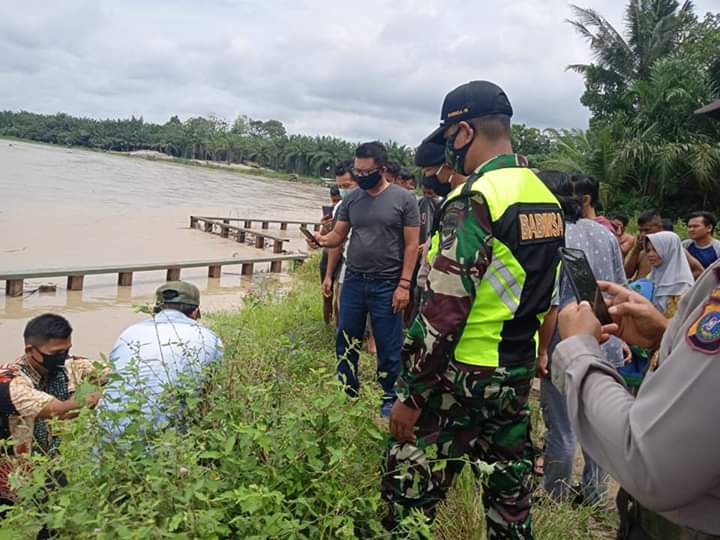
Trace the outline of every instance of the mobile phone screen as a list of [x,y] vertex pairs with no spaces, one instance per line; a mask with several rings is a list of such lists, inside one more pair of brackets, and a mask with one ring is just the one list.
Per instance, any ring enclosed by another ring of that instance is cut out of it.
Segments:
[[592,304],[595,300],[596,296],[597,284],[594,275],[585,255],[582,250],[567,248],[562,248],[561,253],[564,267],[575,293],[578,302],[586,301]]
[[314,244],[319,246],[318,242],[312,234],[306,227],[302,226],[301,225],[300,230],[303,234],[304,234],[306,238]]
[[569,248],[561,248],[560,251],[564,269],[573,289],[578,302],[586,301],[592,305],[595,314],[602,324],[608,324],[612,322],[602,295],[598,287],[597,282],[585,254],[582,250]]

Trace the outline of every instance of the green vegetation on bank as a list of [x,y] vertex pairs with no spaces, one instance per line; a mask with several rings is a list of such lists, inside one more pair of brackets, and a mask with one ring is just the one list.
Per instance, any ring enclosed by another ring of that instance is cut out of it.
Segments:
[[[283,124],[277,120],[259,121],[241,115],[232,125],[215,117],[195,117],[182,122],[176,115],[163,125],[146,122],[141,118],[114,120],[100,120],[73,117],[66,114],[45,115],[26,112],[0,111],[0,136],[61,145],[120,152],[143,150],[157,151],[190,163],[196,160],[225,164],[242,163],[256,164],[266,169],[308,177],[333,176],[334,166],[340,161],[351,158],[358,143],[327,136],[288,135]],[[551,138],[540,130],[522,125],[514,125],[514,143],[521,152],[532,157],[544,154],[551,149]],[[414,149],[389,140],[386,144],[390,159],[414,169]]]
[[[0,524],[0,538],[32,538],[42,524],[57,530],[62,538],[295,538],[382,538],[382,503],[379,497],[379,468],[387,434],[386,423],[378,418],[376,385],[367,383],[359,401],[349,401],[334,378],[334,332],[322,323],[316,260],[297,273],[292,290],[249,299],[241,312],[210,315],[211,326],[221,334],[227,350],[222,372],[210,382],[203,396],[189,397],[187,407],[191,421],[186,435],[167,430],[145,436],[138,430],[138,443],[121,447],[98,436],[93,413],[85,409],[77,420],[54,423],[63,438],[58,457],[51,461],[35,454],[31,477],[16,476],[14,481],[23,499]],[[432,527],[410,520],[404,535],[414,539],[434,532],[442,539],[477,539],[484,537],[479,485],[468,469]],[[539,495],[534,512],[537,539],[577,539],[610,538],[610,514],[556,504]],[[374,360],[363,357],[363,379],[368,383],[374,379]],[[59,487],[46,479],[67,477],[67,486]],[[139,410],[125,415],[137,420]]]

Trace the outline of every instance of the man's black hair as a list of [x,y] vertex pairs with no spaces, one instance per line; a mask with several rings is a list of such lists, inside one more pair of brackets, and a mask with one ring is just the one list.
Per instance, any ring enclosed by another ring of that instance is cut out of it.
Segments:
[[401,174],[402,168],[402,167],[399,162],[393,161],[387,163],[387,171],[390,176],[397,177]]
[[431,176],[424,176],[421,181],[422,185],[423,188],[432,189],[434,190],[435,186],[435,178]]
[[695,218],[702,218],[705,226],[712,226],[711,233],[714,233],[714,230],[717,224],[717,218],[713,213],[705,211],[697,211],[692,213],[688,216],[688,220]]
[[663,229],[666,231],[674,231],[674,224],[672,219],[670,218],[663,218],[662,221]]
[[345,174],[352,173],[353,164],[352,160],[344,160],[336,164],[335,169],[335,176],[338,177],[344,176]]
[[512,122],[509,116],[501,114],[494,115],[488,115],[472,119],[470,122],[477,132],[492,141],[496,141],[504,139],[512,139]]
[[399,174],[399,176],[401,179],[406,181],[409,180],[415,181],[415,176],[412,172],[405,168],[402,168]]
[[613,219],[619,221],[623,224],[624,228],[628,226],[630,220],[628,214],[619,213],[614,215]]
[[599,200],[599,182],[593,176],[582,174],[573,174],[571,178],[574,188],[575,194],[581,198],[587,194],[590,198],[590,204],[594,209],[597,205]]
[[26,344],[37,346],[41,346],[54,339],[58,339],[62,340],[67,339],[71,336],[73,330],[69,322],[63,317],[59,315],[48,313],[39,316],[29,321],[25,328],[23,336]]
[[340,197],[340,191],[338,186],[336,185],[334,185],[330,187],[330,193],[331,197]]
[[644,212],[639,215],[637,221],[639,226],[644,226],[652,222],[662,222],[662,217],[660,213],[657,209],[652,209]]
[[[378,141],[373,141],[360,144],[355,152],[355,158],[372,158],[377,166],[378,167],[386,166],[387,160],[387,151],[384,145]],[[388,171],[391,165],[392,164],[388,164]],[[398,172],[399,170],[399,164],[398,166]]]
[[159,313],[164,310],[174,310],[179,311],[188,317],[199,307],[196,305],[181,303],[166,303],[157,305],[154,309],[154,313]]
[[582,216],[582,209],[581,204],[575,193],[571,175],[560,171],[550,170],[538,171],[537,175],[545,184],[548,188],[556,197],[559,201],[567,222],[574,223],[578,221]]

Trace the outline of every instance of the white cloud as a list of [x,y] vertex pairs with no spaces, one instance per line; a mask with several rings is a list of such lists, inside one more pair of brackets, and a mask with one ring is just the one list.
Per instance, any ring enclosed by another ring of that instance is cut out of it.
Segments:
[[[162,123],[174,113],[184,117],[213,113],[232,120],[237,114],[282,120],[290,131],[312,134],[331,134],[353,139],[390,138],[413,145],[437,124],[441,102],[446,92],[469,79],[492,79],[506,89],[515,108],[517,121],[540,127],[584,127],[589,115],[578,101],[584,87],[579,76],[564,71],[567,64],[589,60],[588,48],[564,21],[571,13],[566,0],[487,0],[483,3],[463,0],[368,0],[364,2],[268,0],[264,2],[220,0],[127,0],[122,2],[74,0],[53,3],[39,0],[3,1],[0,8],[0,109],[21,109],[99,117],[141,116]],[[605,0],[577,1],[583,6],[594,7],[620,26],[624,2]],[[698,1],[698,11],[709,10],[713,0]]]

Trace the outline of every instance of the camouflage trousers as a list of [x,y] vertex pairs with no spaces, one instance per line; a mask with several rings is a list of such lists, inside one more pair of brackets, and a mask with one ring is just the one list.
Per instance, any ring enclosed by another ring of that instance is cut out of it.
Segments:
[[483,497],[489,538],[532,538],[530,514],[533,448],[530,439],[530,423],[528,399],[535,364],[514,368],[479,368],[451,362],[444,375],[442,387],[429,398],[416,425],[416,443],[400,443],[391,439],[384,461],[381,488],[382,496],[390,505],[389,522],[396,524],[413,509],[419,510],[434,520],[437,504],[443,500],[465,463],[471,463],[478,471],[482,471]]

